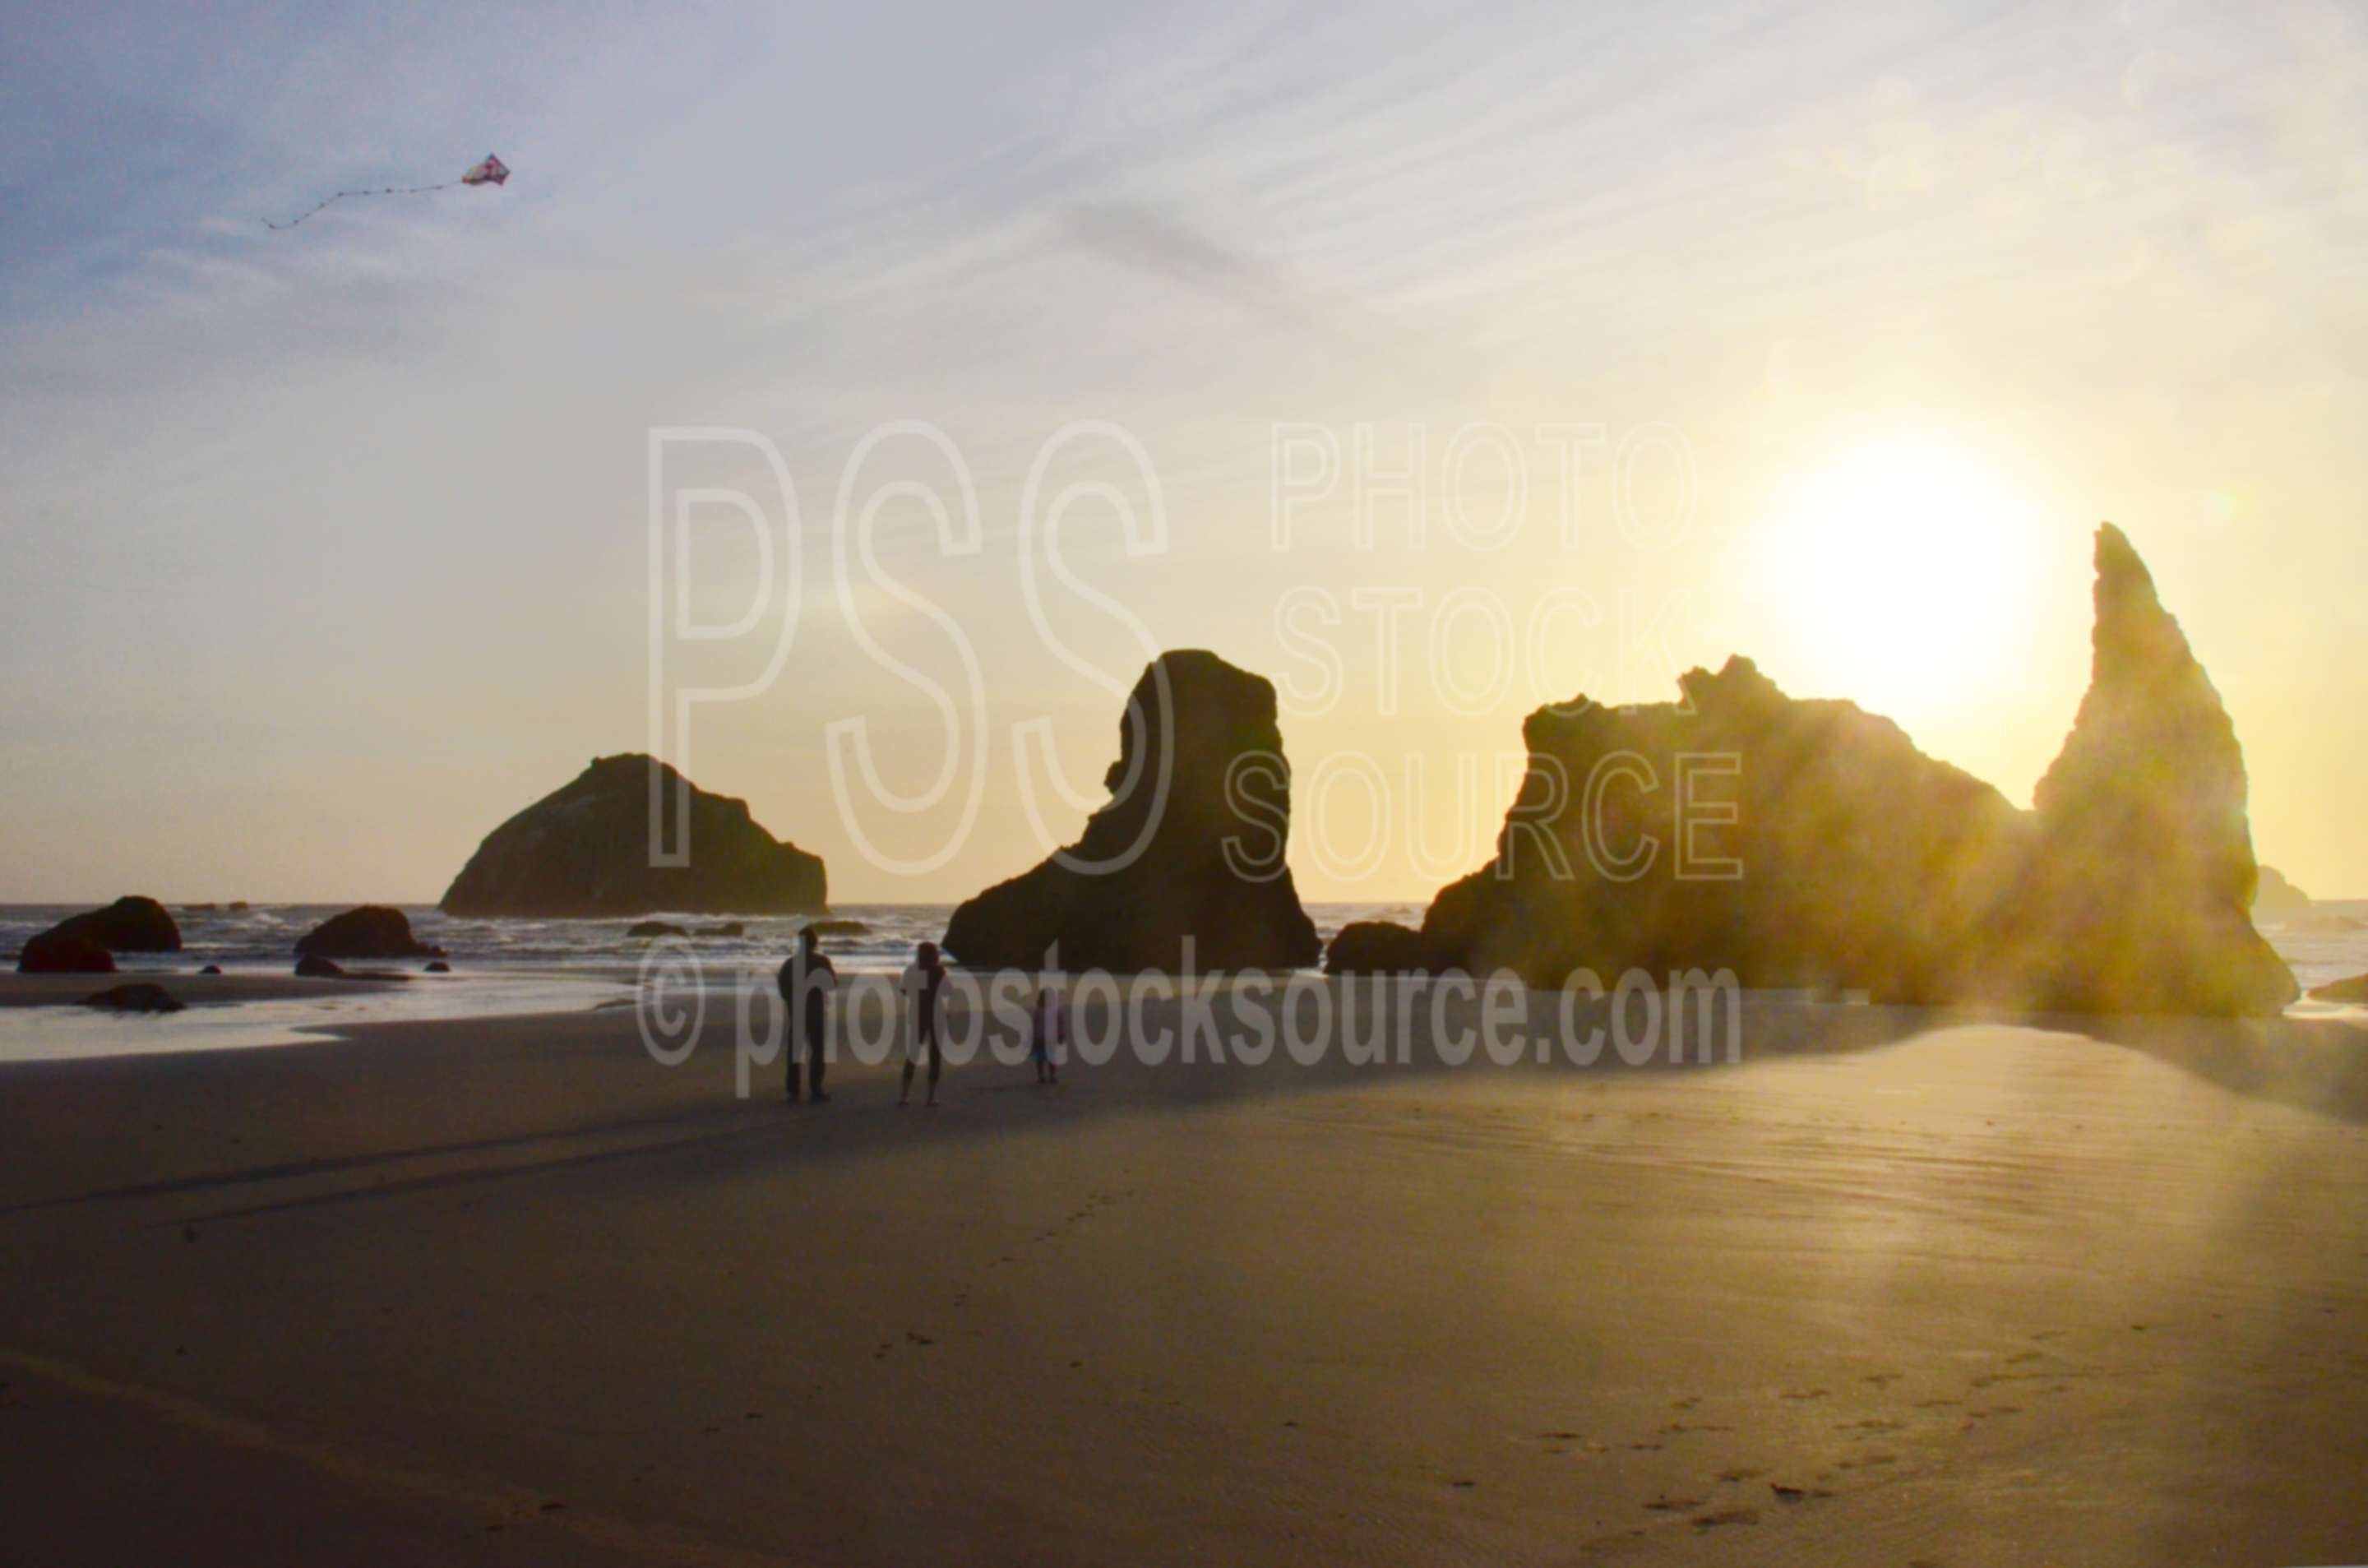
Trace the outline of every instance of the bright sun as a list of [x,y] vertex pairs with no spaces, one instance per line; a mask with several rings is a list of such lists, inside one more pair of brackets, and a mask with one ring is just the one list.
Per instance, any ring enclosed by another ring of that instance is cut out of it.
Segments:
[[1800,694],[1848,697],[1876,711],[1894,713],[1947,703],[2022,649],[2035,531],[2031,513],[1980,460],[1948,444],[1924,439],[1888,439],[1847,449],[1782,483],[1755,532],[1754,584],[1778,599],[1774,607],[1800,659],[1793,673]]

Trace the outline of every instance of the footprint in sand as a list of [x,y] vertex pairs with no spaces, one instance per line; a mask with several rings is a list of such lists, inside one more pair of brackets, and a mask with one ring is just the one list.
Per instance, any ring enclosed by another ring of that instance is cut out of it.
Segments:
[[1828,1391],[1821,1387],[1806,1391],[1787,1391],[1780,1392],[1778,1398],[1788,1401],[1808,1401],[1828,1397]]
[[1699,1498],[1673,1498],[1665,1496],[1642,1505],[1646,1511],[1661,1512],[1684,1511],[1702,1506],[1705,1500]]
[[1716,1478],[1720,1483],[1734,1483],[1763,1478],[1765,1471],[1756,1469],[1737,1467],[1722,1471]]
[[1777,1500],[1787,1505],[1795,1505],[1809,1501],[1826,1499],[1835,1495],[1824,1487],[1804,1487],[1770,1482],[1770,1491]]
[[1757,1509],[1737,1506],[1695,1517],[1691,1523],[1702,1529],[1731,1525],[1755,1525],[1759,1521]]

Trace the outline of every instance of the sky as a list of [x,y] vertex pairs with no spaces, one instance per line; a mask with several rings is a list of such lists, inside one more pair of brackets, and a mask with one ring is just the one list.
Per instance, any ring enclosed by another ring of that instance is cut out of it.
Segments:
[[[23,6],[0,13],[0,900],[435,900],[484,833],[602,755],[654,747],[828,863],[837,902],[958,900],[1073,836],[1117,747],[1119,698],[1156,648],[1205,646],[1278,682],[1294,782],[1293,873],[1310,900],[1417,900],[1486,858],[1520,764],[1520,719],[1544,701],[1665,699],[1681,669],[1746,653],[1794,695],[1853,698],[2025,804],[2086,685],[2089,534],[2105,518],[2129,531],[2230,708],[2248,757],[2258,850],[2320,896],[2365,895],[2368,483],[2368,17],[2335,4],[2103,4],[1133,6]],[[337,188],[449,180],[489,151],[515,170],[507,187],[340,202],[292,230],[268,230]]]

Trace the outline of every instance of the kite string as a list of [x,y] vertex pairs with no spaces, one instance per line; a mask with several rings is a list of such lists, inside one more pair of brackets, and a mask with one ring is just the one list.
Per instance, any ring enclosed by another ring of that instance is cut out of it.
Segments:
[[381,187],[337,191],[297,217],[281,224],[265,220],[267,227],[273,230],[283,230],[294,227],[339,199],[350,197],[374,197],[391,195],[427,193],[446,188],[463,182],[449,181],[412,187]]

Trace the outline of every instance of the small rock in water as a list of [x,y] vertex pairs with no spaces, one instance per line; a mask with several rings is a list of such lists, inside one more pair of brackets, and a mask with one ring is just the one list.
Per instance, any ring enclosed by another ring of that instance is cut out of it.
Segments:
[[308,955],[299,960],[294,970],[296,976],[311,978],[345,978],[347,971],[332,960],[316,955]]
[[199,973],[202,975],[218,976],[224,973],[220,965],[214,964],[209,964],[202,967]]
[[450,965],[443,960],[437,960],[429,962],[424,967],[424,972],[432,973],[450,973]]
[[313,956],[335,958],[441,958],[446,956],[442,948],[420,942],[413,934],[406,915],[399,909],[382,905],[364,905],[341,913],[314,927],[297,941],[295,951],[300,957]]
[[2308,995],[2313,1000],[2333,1003],[2368,1003],[2368,973],[2320,985],[2310,990]]

